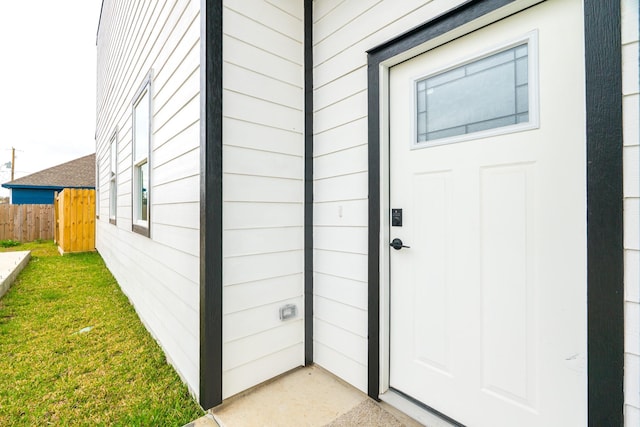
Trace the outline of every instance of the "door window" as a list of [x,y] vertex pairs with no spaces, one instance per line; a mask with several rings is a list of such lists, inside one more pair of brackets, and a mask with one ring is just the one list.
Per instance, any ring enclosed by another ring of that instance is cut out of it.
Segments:
[[[416,116],[415,145],[419,146],[432,145],[462,140],[461,136],[479,133],[490,134],[516,130],[523,124],[527,127],[531,126],[530,113],[531,109],[529,69],[530,65],[530,47],[528,39],[520,44],[429,76],[415,81]],[[485,132],[499,128],[500,132]]]

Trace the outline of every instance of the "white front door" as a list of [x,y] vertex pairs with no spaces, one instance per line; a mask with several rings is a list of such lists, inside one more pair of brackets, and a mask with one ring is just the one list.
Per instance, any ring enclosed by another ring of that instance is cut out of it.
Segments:
[[582,7],[579,0],[549,0],[390,68],[389,77],[390,168],[389,209],[402,209],[402,226],[398,210],[391,217],[389,237],[401,239],[406,248],[390,249],[390,386],[467,426],[586,426],[587,405],[586,242],[586,168]]

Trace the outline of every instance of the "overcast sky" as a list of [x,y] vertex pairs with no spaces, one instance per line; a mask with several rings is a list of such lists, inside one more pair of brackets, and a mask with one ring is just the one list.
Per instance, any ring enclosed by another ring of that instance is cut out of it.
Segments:
[[[102,0],[13,0],[0,2],[0,121],[0,184],[10,180],[10,171],[5,164],[11,160],[11,146],[16,148],[16,178],[95,152],[95,114],[96,34]],[[2,188],[0,195],[8,195],[8,190]]]

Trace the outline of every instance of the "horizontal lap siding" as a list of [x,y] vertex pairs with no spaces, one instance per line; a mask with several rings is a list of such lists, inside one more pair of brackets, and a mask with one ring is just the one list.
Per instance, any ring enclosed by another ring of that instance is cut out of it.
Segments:
[[[298,0],[225,0],[223,15],[224,34],[223,93],[223,229],[224,262],[223,267],[223,397],[226,398],[304,363],[303,262],[304,143],[303,134],[303,2]],[[296,304],[299,313],[293,320],[279,321],[279,308],[286,304]]]
[[366,51],[424,22],[461,2],[442,1],[344,0],[315,0],[314,5],[313,29],[314,81],[314,361],[362,390],[367,391],[367,231],[368,221],[367,60]]
[[625,426],[640,426],[640,270],[640,159],[640,141],[638,119],[640,115],[639,109],[638,64],[639,39],[638,28],[638,0],[622,0],[622,41],[624,145],[623,150],[624,194],[625,300]]
[[[366,50],[379,44],[427,20],[454,5],[444,1],[424,2],[420,1],[396,2],[385,0],[352,1],[348,0],[315,0],[314,5],[314,172],[315,307],[315,361],[366,391],[366,355],[351,348],[352,342],[336,340],[325,324],[331,313],[324,313],[340,304],[351,310],[366,310],[367,291],[365,270],[358,272],[358,259],[362,258],[360,271],[366,261],[366,234],[361,231],[367,224],[367,164],[366,154],[367,128],[366,105]],[[623,24],[624,168],[626,327],[625,384],[626,406],[626,425],[640,424],[640,335],[638,325],[640,314],[640,275],[639,189],[638,82],[638,10],[636,0],[623,0]],[[366,342],[366,334],[349,324],[357,318],[352,316],[348,322],[341,322],[342,335],[349,334],[362,343]]]
[[[100,219],[97,223],[97,248],[142,320],[194,394],[198,391],[199,341],[199,101],[200,23],[199,2],[187,0],[148,2],[131,2],[120,0],[104,0],[98,39],[97,151],[100,188]],[[151,69],[152,129],[150,208],[150,239],[132,232],[132,100]],[[109,224],[109,139],[117,129],[118,143],[117,206],[117,225]]]

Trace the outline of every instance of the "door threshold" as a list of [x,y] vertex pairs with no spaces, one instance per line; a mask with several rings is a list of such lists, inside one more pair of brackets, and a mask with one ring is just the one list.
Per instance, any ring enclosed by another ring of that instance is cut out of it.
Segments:
[[430,427],[464,427],[464,425],[460,424],[433,410],[423,405],[416,402],[411,398],[400,392],[390,388],[384,393],[379,395],[379,399],[409,416],[424,425]]

